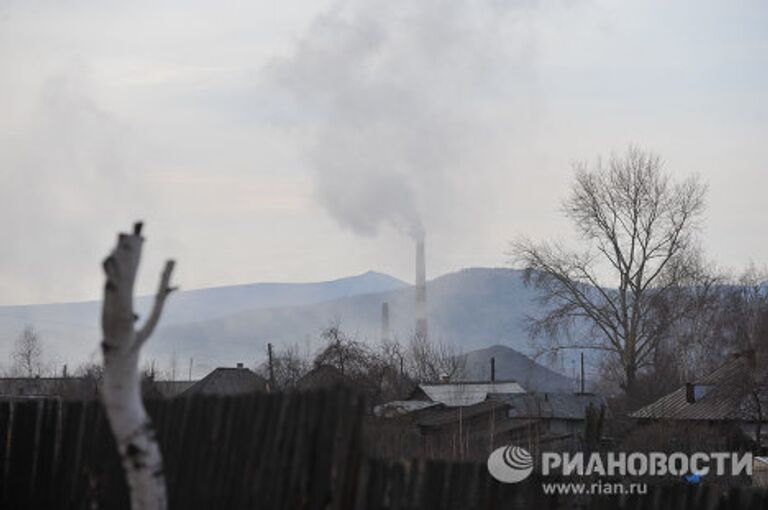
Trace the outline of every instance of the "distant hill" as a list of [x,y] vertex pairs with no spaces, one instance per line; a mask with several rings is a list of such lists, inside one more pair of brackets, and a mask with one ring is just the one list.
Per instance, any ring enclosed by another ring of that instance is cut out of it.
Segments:
[[572,392],[578,390],[576,381],[537,363],[532,359],[509,347],[500,345],[494,346],[465,353],[467,375],[472,380],[486,380],[490,378],[490,359],[495,358],[495,371],[497,380],[515,380],[528,391],[543,392]]
[[[363,341],[378,342],[380,335],[382,302],[389,302],[392,334],[406,342],[413,333],[414,287],[382,273],[369,272],[362,275],[327,282],[300,284],[263,283],[185,291],[171,296],[159,327],[146,347],[143,357],[155,360],[159,369],[167,371],[174,357],[177,361],[177,374],[186,374],[190,357],[194,359],[194,376],[203,376],[217,366],[233,366],[240,361],[251,367],[265,358],[268,341],[277,346],[296,345],[304,354],[313,355],[320,347],[320,331],[333,321],[340,320],[345,331]],[[536,291],[523,285],[521,271],[503,268],[472,268],[444,275],[427,282],[429,336],[457,345],[464,353],[494,345],[507,346],[522,354],[532,354],[525,328],[525,315],[537,312]],[[52,358],[58,366],[67,362],[71,369],[91,355],[98,356],[100,303],[96,302],[7,307],[0,307],[0,355],[7,356],[15,339],[25,324],[31,324],[40,331],[47,357]],[[499,378],[506,364],[518,375],[522,366],[509,355],[509,361],[498,360]],[[140,316],[149,307],[151,296],[138,299]],[[479,355],[468,357],[471,362]]]
[[[406,283],[385,274],[370,271],[364,274],[320,283],[257,283],[181,291],[173,295],[168,301],[160,325],[167,326],[194,321],[206,321],[242,311],[270,307],[295,307],[362,294],[377,293],[408,287]],[[18,306],[0,306],[0,356],[7,357],[17,336],[26,324],[32,325],[39,331],[48,355],[55,358],[57,363],[74,362],[84,359],[95,350],[99,340],[99,325],[100,301]],[[153,296],[138,297],[136,305],[138,314],[144,317],[151,304]]]
[[[394,335],[405,342],[413,333],[413,289],[411,286],[380,293],[360,295],[298,307],[264,308],[247,310],[210,320],[168,325],[160,328],[148,349],[155,358],[166,359],[174,352],[185,360],[192,356],[201,363],[211,365],[232,365],[237,362],[251,364],[264,358],[268,341],[276,345],[297,345],[303,353],[311,355],[320,348],[319,334],[331,321],[340,320],[343,330],[362,340],[377,342],[380,335],[381,303],[389,302],[391,328]],[[445,275],[428,282],[428,311],[430,336],[455,344],[464,352],[497,344],[507,345],[525,353],[530,352],[524,320],[525,314],[536,312],[535,291],[523,285],[521,271],[501,268],[473,268]]]

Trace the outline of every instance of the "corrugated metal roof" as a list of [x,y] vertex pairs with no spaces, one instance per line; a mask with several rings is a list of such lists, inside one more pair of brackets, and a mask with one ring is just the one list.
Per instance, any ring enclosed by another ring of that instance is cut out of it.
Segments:
[[539,393],[535,394],[495,395],[490,398],[506,401],[510,406],[509,417],[517,419],[530,418],[541,418],[571,420],[581,420],[585,419],[586,410],[590,404],[599,410],[601,406],[605,406],[606,402],[603,396],[592,394],[554,393]]
[[246,368],[231,368],[219,367],[214,370],[205,377],[190,387],[182,393],[183,396],[196,395],[200,394],[207,395],[229,395],[265,391],[267,384],[265,379]]
[[732,420],[749,418],[743,413],[743,405],[749,387],[746,379],[750,370],[747,364],[747,355],[741,354],[735,356],[723,365],[706,376],[695,382],[694,385],[708,388],[706,392],[694,392],[704,396],[691,403],[687,401],[686,385],[681,387],[667,395],[631,414],[633,418],[688,420]]
[[465,382],[430,384],[423,384],[419,385],[419,389],[424,392],[431,401],[438,402],[450,407],[473,405],[486,400],[489,394],[496,393],[522,393],[525,391],[517,382],[511,381],[501,381],[497,382]]

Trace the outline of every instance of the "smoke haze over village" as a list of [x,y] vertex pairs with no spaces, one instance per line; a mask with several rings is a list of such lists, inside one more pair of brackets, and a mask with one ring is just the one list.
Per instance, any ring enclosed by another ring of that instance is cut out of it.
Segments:
[[0,0],[0,508],[159,510],[309,508],[427,509],[768,508],[768,142],[768,2],[711,0],[377,0],[185,1]]
[[768,261],[768,241],[757,233],[765,216],[767,103],[768,10],[763,2],[648,2],[632,6],[619,2],[378,1],[316,2],[292,0],[275,7],[249,3],[134,2],[110,9],[94,1],[0,3],[0,102],[4,116],[0,128],[0,213],[5,241],[0,254],[0,305],[95,299],[101,291],[100,263],[116,228],[139,218],[146,220],[152,241],[139,282],[139,292],[150,293],[164,254],[179,259],[177,281],[186,289],[255,281],[319,281],[375,269],[412,282],[412,233],[423,227],[428,232],[428,278],[466,266],[505,266],[508,239],[523,234],[569,239],[572,233],[557,209],[571,175],[570,164],[637,143],[661,153],[672,173],[698,172],[710,186],[704,246],[716,263],[730,268]]

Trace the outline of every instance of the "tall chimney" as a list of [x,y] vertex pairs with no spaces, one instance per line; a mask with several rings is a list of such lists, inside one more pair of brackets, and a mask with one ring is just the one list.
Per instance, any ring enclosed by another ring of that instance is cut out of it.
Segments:
[[415,292],[415,323],[416,335],[421,338],[426,338],[428,332],[426,308],[426,280],[425,255],[424,236],[420,235],[417,239],[416,244]]
[[381,340],[386,341],[390,339],[390,322],[389,307],[388,302],[383,302],[381,309]]

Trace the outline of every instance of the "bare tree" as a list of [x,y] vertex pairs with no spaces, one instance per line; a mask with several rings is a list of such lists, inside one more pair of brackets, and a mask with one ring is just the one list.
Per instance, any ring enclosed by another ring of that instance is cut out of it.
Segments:
[[376,354],[380,364],[387,367],[397,372],[401,378],[407,376],[407,371],[409,367],[407,366],[408,352],[408,347],[401,344],[395,336],[394,338],[385,338],[381,340],[377,349]]
[[749,267],[738,277],[729,279],[729,283],[719,285],[714,291],[706,309],[696,317],[697,327],[692,329],[685,338],[687,350],[695,354],[691,368],[698,373],[706,372],[722,364],[727,357],[734,352],[754,350],[762,354],[766,350],[765,341],[768,336],[768,288],[764,283],[768,278],[765,272],[758,271],[753,267]]
[[441,341],[428,338],[422,334],[417,334],[412,337],[408,351],[408,358],[409,372],[416,382],[435,382],[443,380],[459,380],[465,376],[466,368],[466,358],[452,345]]
[[162,273],[153,308],[142,328],[134,330],[134,323],[138,317],[134,314],[133,292],[144,240],[141,235],[142,223],[136,223],[132,234],[120,234],[115,248],[103,264],[106,278],[102,316],[103,341],[101,345],[104,361],[102,396],[111,428],[115,438],[126,476],[132,510],[160,510],[168,507],[161,455],[152,424],[147,414],[141,398],[141,376],[138,366],[140,350],[152,333],[160,318],[167,297],[174,289],[169,285],[175,262],[168,260]]
[[13,372],[25,375],[27,377],[40,376],[43,369],[43,352],[42,343],[36,330],[31,326],[27,325],[17,339],[12,356],[14,361],[14,367]]
[[731,382],[729,389],[742,399],[740,410],[744,419],[755,424],[755,440],[761,445],[763,425],[768,418],[768,372],[766,368],[768,360],[768,287],[766,283],[766,273],[750,267],[730,284],[717,287],[716,299],[706,312],[707,328],[689,342],[692,349],[698,353],[696,370],[699,374],[703,374],[722,364],[736,352],[744,359],[743,369],[738,372],[736,380]]
[[[294,388],[299,380],[310,370],[310,362],[300,354],[297,346],[290,346],[279,349],[273,356],[272,365],[274,377],[275,390],[288,390]],[[269,378],[269,370],[268,361],[258,367],[256,371],[266,378]]]
[[363,375],[367,373],[372,354],[369,348],[364,344],[347,335],[341,328],[338,320],[322,331],[321,338],[326,342],[326,346],[315,358],[314,362],[315,366],[328,365],[337,368],[343,376],[351,377]]
[[322,331],[322,338],[327,343],[315,358],[313,363],[317,367],[325,365],[334,367],[343,375],[345,380],[368,395],[372,404],[401,397],[408,386],[408,376],[405,372],[407,352],[396,340],[388,340],[377,346],[370,346],[345,333],[338,320]]
[[739,374],[731,391],[739,392],[743,399],[739,410],[743,419],[754,424],[754,438],[758,446],[762,446],[763,427],[768,417],[768,378],[764,369],[766,358],[764,353],[757,353],[753,351],[747,351],[748,359],[744,370]]
[[577,164],[571,194],[563,203],[563,210],[588,246],[584,251],[569,250],[557,244],[516,240],[511,251],[515,261],[524,265],[526,282],[540,289],[546,314],[531,319],[530,330],[533,338],[549,339],[548,349],[595,349],[607,353],[621,367],[623,388],[630,396],[634,391],[638,372],[653,362],[655,349],[675,324],[689,314],[701,303],[712,283],[696,248],[695,235],[704,206],[705,187],[694,177],[674,183],[665,171],[659,156],[631,146],[623,156],[613,156],[605,166],[600,160],[591,169],[585,164]]

